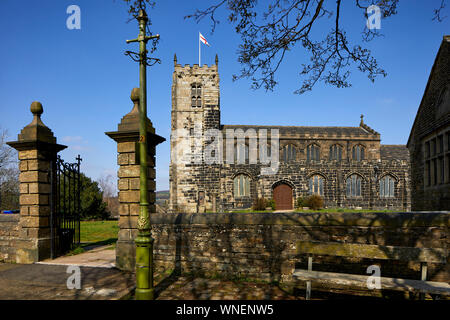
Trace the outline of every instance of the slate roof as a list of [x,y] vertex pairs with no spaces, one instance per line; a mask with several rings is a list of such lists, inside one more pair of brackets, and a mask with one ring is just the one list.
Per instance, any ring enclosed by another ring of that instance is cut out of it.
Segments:
[[409,161],[409,151],[406,145],[381,145],[380,148],[380,154],[381,160],[405,160]]
[[379,134],[366,125],[357,127],[340,127],[322,126],[318,127],[312,126],[279,126],[253,125],[222,125],[222,130],[231,129],[241,129],[245,131],[250,128],[254,128],[257,132],[260,129],[267,129],[269,134],[271,129],[279,129],[280,136],[287,135],[306,135],[304,134],[315,135],[330,136],[334,135],[341,136],[371,136]]

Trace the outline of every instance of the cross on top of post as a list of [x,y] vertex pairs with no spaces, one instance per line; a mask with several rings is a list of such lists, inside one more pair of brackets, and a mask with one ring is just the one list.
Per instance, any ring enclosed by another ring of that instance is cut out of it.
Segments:
[[[144,9],[140,9],[138,17],[136,19],[138,19],[140,32],[139,33],[138,38],[131,40],[126,40],[127,43],[140,42],[146,44],[150,40],[155,39],[159,39],[161,35],[157,34],[152,36],[146,36],[146,26],[148,21],[148,17]],[[138,53],[131,51],[126,51],[125,54],[129,56],[136,62],[144,62],[147,66],[151,66],[157,63],[161,63],[160,59],[147,57],[148,50],[144,50]]]

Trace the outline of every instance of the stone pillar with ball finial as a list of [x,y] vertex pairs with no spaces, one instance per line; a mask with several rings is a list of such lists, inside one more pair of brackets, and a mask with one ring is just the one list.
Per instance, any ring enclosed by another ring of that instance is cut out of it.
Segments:
[[16,263],[28,264],[50,258],[51,252],[51,244],[52,240],[50,227],[51,201],[51,188],[52,184],[50,180],[52,176],[50,172],[52,167],[51,163],[56,160],[57,153],[66,148],[66,146],[57,144],[56,139],[50,129],[42,122],[41,117],[43,110],[42,104],[36,101],[31,104],[31,111],[33,115],[33,119],[31,123],[22,129],[17,141],[6,143],[18,151],[19,164],[20,200],[19,237],[16,241]]
[[[118,131],[104,133],[117,142],[117,163],[119,166],[118,176],[119,202],[119,227],[118,240],[116,244],[116,267],[122,270],[134,271],[135,267],[135,255],[136,245],[134,241],[138,233],[137,225],[140,207],[140,178],[139,147],[138,143],[140,134],[139,111],[140,96],[138,88],[133,88],[130,98],[133,103],[133,107],[131,111],[123,117],[121,121],[118,125]],[[166,140],[156,134],[153,126],[150,120],[146,117],[146,123],[148,139],[147,145],[148,177],[148,187],[149,213],[156,213],[155,202],[155,165],[156,145]]]

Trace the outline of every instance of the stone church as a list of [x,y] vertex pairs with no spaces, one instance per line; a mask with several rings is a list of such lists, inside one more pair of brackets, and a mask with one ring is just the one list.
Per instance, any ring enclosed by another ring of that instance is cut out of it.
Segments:
[[[213,65],[179,65],[175,54],[172,89],[170,187],[169,212],[224,212],[238,209],[251,208],[257,198],[274,199],[277,211],[294,209],[298,198],[316,194],[323,197],[325,207],[406,210],[410,210],[410,165],[408,149],[403,145],[381,145],[380,134],[366,124],[362,115],[359,125],[344,127],[223,125],[221,121],[218,57]],[[205,161],[208,155],[206,151],[214,140],[228,140],[210,154],[240,161]],[[251,155],[257,155],[257,160],[276,159],[277,169],[270,174],[263,174],[268,162],[252,161]],[[265,148],[251,143],[251,136],[262,132],[267,133]],[[187,154],[198,154],[189,161],[178,161]],[[278,140],[272,140],[273,132],[277,133]],[[216,137],[211,139],[208,133],[214,132]],[[226,139],[228,132],[237,134]],[[191,152],[196,146],[201,153]]]

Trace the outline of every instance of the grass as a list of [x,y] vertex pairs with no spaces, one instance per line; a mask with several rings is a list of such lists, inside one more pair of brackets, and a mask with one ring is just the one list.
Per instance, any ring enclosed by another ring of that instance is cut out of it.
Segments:
[[[398,212],[398,210],[373,210],[363,209],[359,210],[353,209],[335,208],[331,208],[315,210],[310,209],[306,210],[302,210],[297,208],[293,211],[299,213],[338,213],[342,212],[347,213],[363,213],[384,212],[386,213],[391,212]],[[266,210],[264,211],[248,209],[243,209],[241,210],[232,211],[229,213],[266,213],[273,212],[273,210]]]
[[259,210],[247,209],[243,209],[241,210],[235,210],[228,212],[231,213],[260,213],[273,212],[273,210]]
[[80,221],[80,245],[74,248],[64,255],[70,256],[80,254],[84,252],[89,249],[88,246],[99,246],[108,245],[112,244],[110,250],[115,250],[115,246],[119,229],[117,221]]
[[85,252],[84,248],[82,246],[78,246],[76,247],[64,255],[68,256],[71,256],[79,254]]
[[81,239],[80,239],[84,246],[86,245],[99,244],[110,244],[116,242],[119,229],[117,221],[81,221],[81,225],[80,234]]
[[347,213],[368,213],[381,212],[385,213],[390,212],[398,212],[398,210],[386,210],[388,209],[382,210],[374,210],[364,209],[358,210],[354,209],[334,208],[329,208],[325,209],[314,210],[310,209],[306,210],[295,209],[295,212],[317,213],[342,213],[340,212]]

